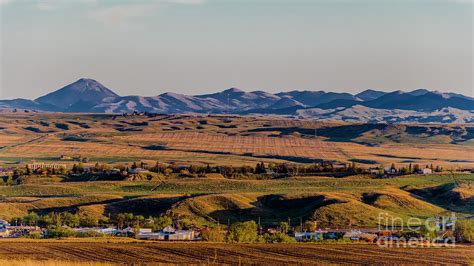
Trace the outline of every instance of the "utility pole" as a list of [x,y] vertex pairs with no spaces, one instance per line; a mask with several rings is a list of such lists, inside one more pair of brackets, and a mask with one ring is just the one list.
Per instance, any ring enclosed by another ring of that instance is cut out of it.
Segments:
[[258,234],[261,235],[262,234],[262,230],[260,216],[258,216]]

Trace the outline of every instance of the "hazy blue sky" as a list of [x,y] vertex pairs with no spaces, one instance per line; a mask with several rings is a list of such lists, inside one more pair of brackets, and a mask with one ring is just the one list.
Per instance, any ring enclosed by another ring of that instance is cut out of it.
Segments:
[[369,88],[388,90],[425,88],[463,93],[473,97],[473,0],[272,0],[129,0],[0,0],[1,46],[1,80],[0,99],[20,97],[34,98],[61,87],[82,77],[94,78],[121,95],[157,95],[166,91],[194,94],[217,91],[231,87],[237,87],[247,91],[259,89],[273,92],[298,89],[357,92]]

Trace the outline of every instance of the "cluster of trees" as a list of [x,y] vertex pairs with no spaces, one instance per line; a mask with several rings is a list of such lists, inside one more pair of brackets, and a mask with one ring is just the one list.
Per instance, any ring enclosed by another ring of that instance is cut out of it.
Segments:
[[[81,227],[116,226],[120,229],[131,228],[136,232],[141,228],[150,228],[155,232],[162,230],[167,226],[172,226],[179,229],[188,228],[192,224],[183,219],[176,219],[169,215],[164,215],[155,217],[151,216],[145,217],[141,215],[135,215],[131,213],[119,213],[107,219],[102,220],[89,216],[82,216],[68,212],[52,212],[41,216],[33,212],[21,218],[15,218],[11,220],[11,224],[16,225],[38,226],[49,229],[46,237],[64,237],[71,236],[86,237],[101,236],[100,233],[91,232],[83,233],[85,232],[77,233],[71,228]],[[294,231],[298,231],[311,232],[317,229],[314,221],[308,221],[295,228],[291,228],[287,222],[281,222],[275,229],[265,231],[254,221],[246,221],[244,222],[236,222],[228,226],[217,225],[204,228],[201,233],[201,240],[215,242],[246,243],[253,243],[257,242],[268,243],[295,242],[294,237],[290,237]],[[458,220],[451,234],[457,241],[464,242],[474,242],[474,221],[470,220]],[[416,232],[412,231],[401,233],[400,237],[415,237],[419,236],[429,239],[435,239],[439,233],[427,227],[421,226],[420,230]],[[342,239],[344,234],[340,233],[335,238]],[[29,236],[36,238],[36,234]],[[324,239],[330,237],[322,235]]]
[[[96,173],[94,174],[103,173],[112,170],[113,168],[111,165],[107,164],[102,164],[96,163],[93,167],[89,167],[88,170],[89,173]],[[79,164],[74,164],[71,170],[71,173],[76,174],[81,174],[85,172],[85,168],[82,162],[77,163]]]
[[154,172],[168,175],[175,173],[185,176],[204,176],[205,174],[216,173],[221,174],[225,177],[230,178],[249,177],[251,176],[257,178],[271,178],[271,175],[288,176],[292,176],[300,174],[323,173],[362,173],[364,169],[357,167],[355,163],[339,166],[336,167],[333,162],[321,162],[308,165],[306,164],[280,163],[270,163],[266,164],[262,162],[257,163],[255,167],[247,166],[217,166],[203,165],[199,166],[195,165],[185,166],[163,164],[158,162],[152,167],[142,167]]
[[[347,164],[336,164],[329,161],[325,161],[309,164],[283,163],[267,163],[261,162],[257,163],[255,167],[249,166],[230,166],[220,165],[214,166],[208,165],[183,165],[162,163],[158,161],[151,166],[144,162],[132,162],[131,165],[121,165],[101,164],[97,163],[93,166],[86,168],[82,162],[73,165],[70,170],[64,168],[58,169],[38,169],[33,171],[27,167],[18,167],[14,169],[12,174],[0,178],[0,185],[11,185],[20,184],[22,181],[21,177],[36,174],[49,176],[50,175],[63,175],[70,174],[69,177],[76,176],[80,176],[84,178],[100,176],[115,180],[123,180],[129,176],[130,169],[134,169],[141,168],[160,175],[165,176],[175,175],[179,177],[204,177],[208,174],[220,174],[227,178],[238,179],[268,179],[292,176],[321,174],[342,176],[360,174],[373,174],[373,169],[370,170],[360,167],[354,162]],[[411,164],[396,167],[393,163],[388,170],[382,164],[377,168],[377,175],[381,177],[388,174],[395,175],[404,175],[422,172],[419,164]],[[425,166],[434,172],[443,172],[443,167],[430,165]]]
[[146,218],[141,215],[135,215],[132,213],[120,213],[113,216],[110,222],[116,225],[120,230],[127,227],[136,228],[134,229],[141,228],[151,228],[153,232],[159,231],[166,227],[166,226],[175,225],[178,227],[182,227],[183,225],[173,219],[173,217],[168,215],[158,216],[156,217],[150,216]]
[[155,217],[151,216],[145,217],[141,215],[135,215],[132,213],[119,213],[108,218],[104,219],[98,219],[92,216],[81,216],[81,215],[68,212],[52,212],[42,215],[32,212],[25,216],[14,218],[10,221],[12,225],[17,225],[38,226],[44,228],[50,228],[52,229],[65,226],[70,228],[83,227],[92,227],[114,225],[121,229],[129,227],[134,228],[151,228],[155,231],[158,231],[169,225],[175,225],[178,227],[186,226],[187,224],[182,222],[177,224],[173,217],[166,215]]
[[219,242],[242,243],[289,243],[296,242],[295,238],[289,235],[290,232],[288,223],[284,222],[280,223],[276,231],[272,233],[262,233],[263,229],[257,225],[256,221],[247,221],[243,222],[236,222],[230,225],[227,231],[223,226],[217,226],[208,228],[202,232],[201,236],[204,241]]
[[10,223],[14,225],[19,225],[38,226],[46,228],[60,227],[65,226],[73,228],[76,227],[95,227],[100,225],[98,224],[104,224],[105,221],[100,221],[96,218],[91,216],[81,216],[68,212],[53,212],[46,214],[42,215],[32,212],[27,215],[23,217],[13,218]]

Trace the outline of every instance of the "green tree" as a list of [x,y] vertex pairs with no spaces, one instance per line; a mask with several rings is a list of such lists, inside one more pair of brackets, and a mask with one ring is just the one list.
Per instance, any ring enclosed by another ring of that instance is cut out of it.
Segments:
[[465,242],[474,243],[474,221],[468,220],[458,220],[457,222],[456,220],[454,232],[456,237],[458,241]]
[[118,215],[117,213],[116,219],[117,225],[121,230],[124,227],[125,223],[125,218],[126,220],[125,214],[121,213],[119,213]]
[[50,214],[45,214],[47,215],[42,215],[39,220],[38,225],[42,227],[49,227],[53,224],[53,220]]
[[303,225],[303,230],[306,232],[314,232],[316,229],[317,224],[316,221],[305,221],[305,223]]
[[31,175],[33,172],[30,168],[28,164],[26,166],[26,173],[27,175]]
[[65,213],[62,213],[63,224],[68,226],[71,227],[77,227],[79,224],[80,220],[79,216],[68,212],[63,212]]
[[203,241],[218,242],[222,242],[225,238],[225,232],[222,227],[221,225],[214,227],[209,227],[204,229],[201,234],[201,237]]
[[62,217],[60,213],[57,213],[53,212],[48,215],[51,217],[52,222],[51,224],[56,226],[57,227],[61,227],[62,225]]
[[257,228],[257,224],[253,221],[248,221],[244,222],[237,222],[231,225],[229,231],[228,239],[230,242],[247,243],[252,243],[258,240]]
[[414,173],[417,173],[421,170],[419,165],[417,164],[415,164],[413,170]]
[[23,217],[23,224],[31,226],[35,226],[38,225],[40,219],[39,215],[33,212],[32,212],[27,215]]
[[273,235],[265,234],[264,237],[263,237],[266,243],[292,243],[296,242],[296,239],[285,234],[281,233],[278,233]]
[[378,175],[383,176],[385,173],[384,165],[382,163],[378,168]]
[[286,234],[287,234],[289,230],[289,226],[288,222],[280,222],[279,227],[281,233]]
[[161,216],[156,218],[155,218],[153,226],[153,231],[159,231],[161,230],[167,226],[169,226],[173,224],[173,219],[169,216]]
[[90,216],[83,216],[85,217],[81,217],[79,221],[79,225],[83,227],[97,227],[98,225],[98,219],[94,217]]
[[434,230],[432,225],[430,226],[422,225],[419,230],[420,235],[430,240],[431,240],[435,239],[437,235],[435,230]]

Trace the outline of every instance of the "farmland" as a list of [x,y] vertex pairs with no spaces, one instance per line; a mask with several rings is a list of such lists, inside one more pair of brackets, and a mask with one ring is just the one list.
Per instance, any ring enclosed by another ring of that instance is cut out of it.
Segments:
[[50,161],[57,159],[60,155],[85,156],[95,161],[116,162],[124,162],[132,160],[156,160],[189,163],[199,163],[241,165],[255,165],[257,161],[278,162],[290,161],[303,163],[320,160],[331,160],[346,163],[352,161],[357,162],[367,167],[382,164],[400,164],[417,163],[421,165],[432,164],[454,168],[474,166],[473,128],[468,125],[435,125],[423,126],[368,124],[348,124],[287,119],[279,117],[236,117],[214,116],[174,115],[151,117],[126,117],[106,115],[28,114],[10,114],[0,117],[0,164],[11,165],[30,160]]
[[[367,124],[347,124],[286,119],[279,117],[242,117],[175,115],[126,117],[107,115],[31,114],[5,114],[0,119],[0,163],[5,167],[20,165],[32,160],[58,162],[61,155],[87,157],[91,166],[96,162],[127,165],[133,160],[153,163],[157,160],[174,164],[255,165],[258,161],[304,163],[320,160],[330,160],[345,163],[356,162],[363,167],[372,167],[384,164],[430,163],[446,167],[471,167],[474,161],[474,147],[471,143],[471,126],[422,126]],[[193,178],[166,177],[166,182],[157,187],[157,181],[115,181],[71,182],[60,177],[34,177],[15,186],[0,186],[0,217],[7,219],[25,215],[29,212],[47,213],[53,211],[70,211],[103,219],[120,212],[128,212],[140,215],[159,215],[171,212],[201,224],[214,223],[217,219],[236,220],[260,218],[264,224],[274,224],[289,217],[296,219],[317,219],[321,225],[354,226],[375,226],[377,213],[386,212],[404,218],[415,217],[423,219],[442,212],[455,211],[463,215],[473,215],[472,202],[474,174],[443,174],[420,176],[416,175],[385,179],[375,179],[365,176],[338,178],[307,176],[268,180],[245,180],[229,179],[222,176]],[[75,161],[60,161],[71,166]]]
[[[77,180],[65,175],[30,175],[14,185],[0,186],[0,219],[12,220],[33,213],[41,214],[69,212],[82,217],[91,217],[105,223],[119,214],[127,213],[143,217],[172,215],[184,223],[205,227],[222,222],[229,224],[240,221],[257,220],[264,226],[273,227],[286,220],[293,228],[307,221],[313,221],[323,228],[376,228],[379,224],[378,216],[382,213],[407,221],[411,218],[425,219],[455,212],[458,217],[472,217],[474,213],[474,174],[449,170],[474,167],[474,152],[472,127],[468,125],[396,125],[350,124],[287,119],[279,117],[244,117],[173,115],[148,117],[144,116],[127,117],[104,115],[29,114],[7,114],[0,117],[0,168],[23,166],[29,161],[54,162],[67,165],[70,170],[78,161],[72,158],[87,158],[84,166],[92,167],[97,163],[130,168],[134,161],[153,166],[157,161],[172,165],[252,166],[263,161],[266,165],[286,162],[302,166],[321,161],[330,161],[345,164],[356,162],[359,167],[366,168],[394,164],[398,167],[413,164],[432,164],[448,170],[437,174],[407,174],[384,179],[364,174],[336,178],[324,175],[293,175],[271,179],[233,178],[217,173],[199,176],[162,175],[163,180]],[[382,249],[372,244],[273,244],[175,243],[146,242],[130,239],[110,238],[86,239],[52,240],[0,240],[0,260],[38,260],[49,259],[111,263],[227,263],[231,264],[260,262],[267,263],[372,263],[389,262],[427,264],[434,261],[447,264],[472,262],[473,246],[459,246],[454,249],[439,248],[421,249],[399,248]]]
[[275,264],[289,263],[294,264],[325,264],[346,263],[365,264],[369,263],[378,264],[433,264],[466,264],[473,261],[474,255],[473,247],[460,245],[455,248],[381,248],[376,245],[361,244],[357,245],[343,244],[327,244],[323,245],[315,244],[249,244],[193,243],[121,242],[112,240],[107,243],[101,240],[97,241],[31,241],[0,241],[0,260],[45,260],[53,258],[59,261],[69,261],[121,263],[147,263],[236,264]]

